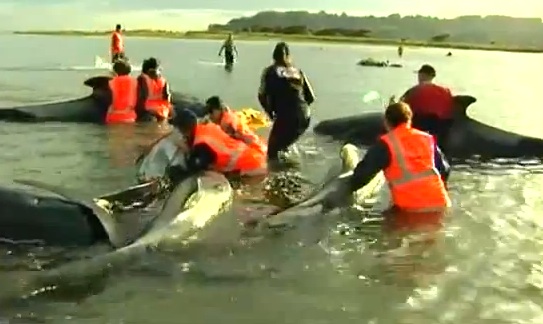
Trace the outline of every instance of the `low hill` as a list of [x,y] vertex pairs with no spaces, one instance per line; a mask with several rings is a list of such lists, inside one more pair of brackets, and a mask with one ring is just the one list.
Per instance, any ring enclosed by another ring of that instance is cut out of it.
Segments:
[[387,39],[404,39],[416,41],[446,42],[520,47],[543,48],[543,23],[541,18],[519,18],[503,16],[462,16],[451,19],[442,19],[433,17],[417,16],[402,16],[395,14],[384,17],[366,16],[362,17],[350,16],[343,14],[330,14],[325,12],[313,13],[302,11],[279,12],[273,11],[262,11],[253,16],[232,19],[225,25],[209,25],[208,32],[226,31],[262,33],[301,34],[328,36],[341,36],[364,37]]

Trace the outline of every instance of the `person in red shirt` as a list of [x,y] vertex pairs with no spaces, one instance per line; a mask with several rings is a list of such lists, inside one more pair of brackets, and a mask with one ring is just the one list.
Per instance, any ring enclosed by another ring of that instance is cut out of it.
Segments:
[[114,32],[112,33],[111,38],[111,49],[110,47],[111,59],[112,63],[113,63],[118,60],[123,59],[125,58],[124,43],[123,37],[122,34],[122,29],[120,24],[117,24]]
[[453,110],[454,106],[453,96],[450,90],[443,86],[434,83],[433,81],[436,76],[436,70],[431,65],[425,64],[417,71],[418,77],[418,84],[411,88],[401,97],[401,101],[405,102],[411,107],[413,114],[412,126],[416,128],[427,132],[434,136],[442,149],[446,152],[446,141],[449,129],[452,125],[454,112]]

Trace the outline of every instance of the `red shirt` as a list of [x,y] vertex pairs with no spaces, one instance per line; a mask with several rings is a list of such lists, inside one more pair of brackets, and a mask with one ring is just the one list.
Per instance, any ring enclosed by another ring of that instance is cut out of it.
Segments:
[[434,116],[440,119],[453,119],[453,97],[450,90],[445,87],[431,83],[424,83],[413,87],[414,88],[409,89],[404,97],[404,101],[408,103],[415,115],[427,115]]

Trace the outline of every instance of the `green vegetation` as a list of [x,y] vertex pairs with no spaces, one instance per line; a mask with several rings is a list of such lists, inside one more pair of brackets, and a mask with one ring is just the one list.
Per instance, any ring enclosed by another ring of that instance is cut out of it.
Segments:
[[[283,12],[265,11],[252,16],[233,19],[225,25],[211,24],[207,31],[198,31],[180,32],[161,30],[133,30],[125,31],[126,36],[196,39],[223,39],[227,33],[233,32],[237,39],[252,40],[279,39],[290,41],[351,43],[383,45],[399,45],[429,47],[450,48],[539,53],[543,52],[543,21],[538,18],[516,18],[501,16],[464,16],[452,19],[440,19],[432,17],[414,16],[402,17],[396,14],[385,17],[353,17],[345,15],[328,14],[324,12],[312,13],[301,11]],[[111,31],[20,31],[15,34],[82,36],[102,36],[109,35]]]

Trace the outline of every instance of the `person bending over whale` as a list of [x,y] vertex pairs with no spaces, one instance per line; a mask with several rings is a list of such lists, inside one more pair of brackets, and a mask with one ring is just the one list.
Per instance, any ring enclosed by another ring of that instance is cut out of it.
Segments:
[[433,81],[436,76],[436,70],[431,65],[425,64],[417,71],[418,79],[418,84],[406,91],[400,100],[406,102],[411,108],[413,112],[413,125],[414,127],[427,132],[435,136],[440,147],[446,152],[446,148],[444,144],[446,143],[447,135],[452,125],[454,112],[454,105],[453,96],[448,88],[434,83]]
[[109,90],[104,94],[108,109],[106,114],[105,123],[107,124],[130,123],[134,123],[137,117],[135,109],[136,103],[136,99],[137,83],[135,79],[130,76],[131,68],[127,62],[121,61],[116,61],[113,65],[113,70],[115,75],[109,82]]
[[265,142],[257,135],[254,132],[237,114],[228,108],[218,96],[212,96],[206,100],[206,111],[209,115],[210,120],[221,127],[223,131],[235,139],[240,140],[252,148],[266,154],[267,146]]
[[452,204],[445,186],[451,169],[431,135],[411,127],[412,113],[410,108],[406,103],[398,102],[388,106],[385,112],[385,123],[388,133],[382,136],[367,152],[364,158],[356,167],[352,175],[340,189],[330,195],[327,202],[331,206],[338,206],[346,203],[345,198],[351,196],[347,193],[356,191],[367,184],[382,170],[389,185],[394,210],[406,212],[438,212],[443,211]]
[[280,42],[275,47],[272,54],[273,64],[264,69],[261,78],[261,82],[258,94],[258,98],[261,106],[266,111],[273,123],[268,141],[268,159],[271,161],[279,161],[279,152],[284,151],[296,141],[307,129],[310,123],[310,111],[309,106],[315,101],[315,96],[312,88],[307,78],[301,70],[293,66],[291,60],[289,47],[286,43]]
[[167,172],[171,179],[181,179],[193,173],[205,170],[210,169],[229,175],[250,176],[256,176],[267,175],[266,155],[248,146],[241,141],[232,138],[221,129],[222,128],[214,123],[199,123],[195,114],[191,111],[187,109],[183,109],[169,121],[186,139],[186,143],[178,143],[180,149],[188,155],[187,164],[187,168],[176,166],[170,167]]
[[142,71],[137,80],[137,92],[138,94],[136,108],[137,116],[138,121],[161,121],[169,119],[172,115],[171,94],[167,81],[159,72],[160,68],[158,60],[152,57],[142,62]]

